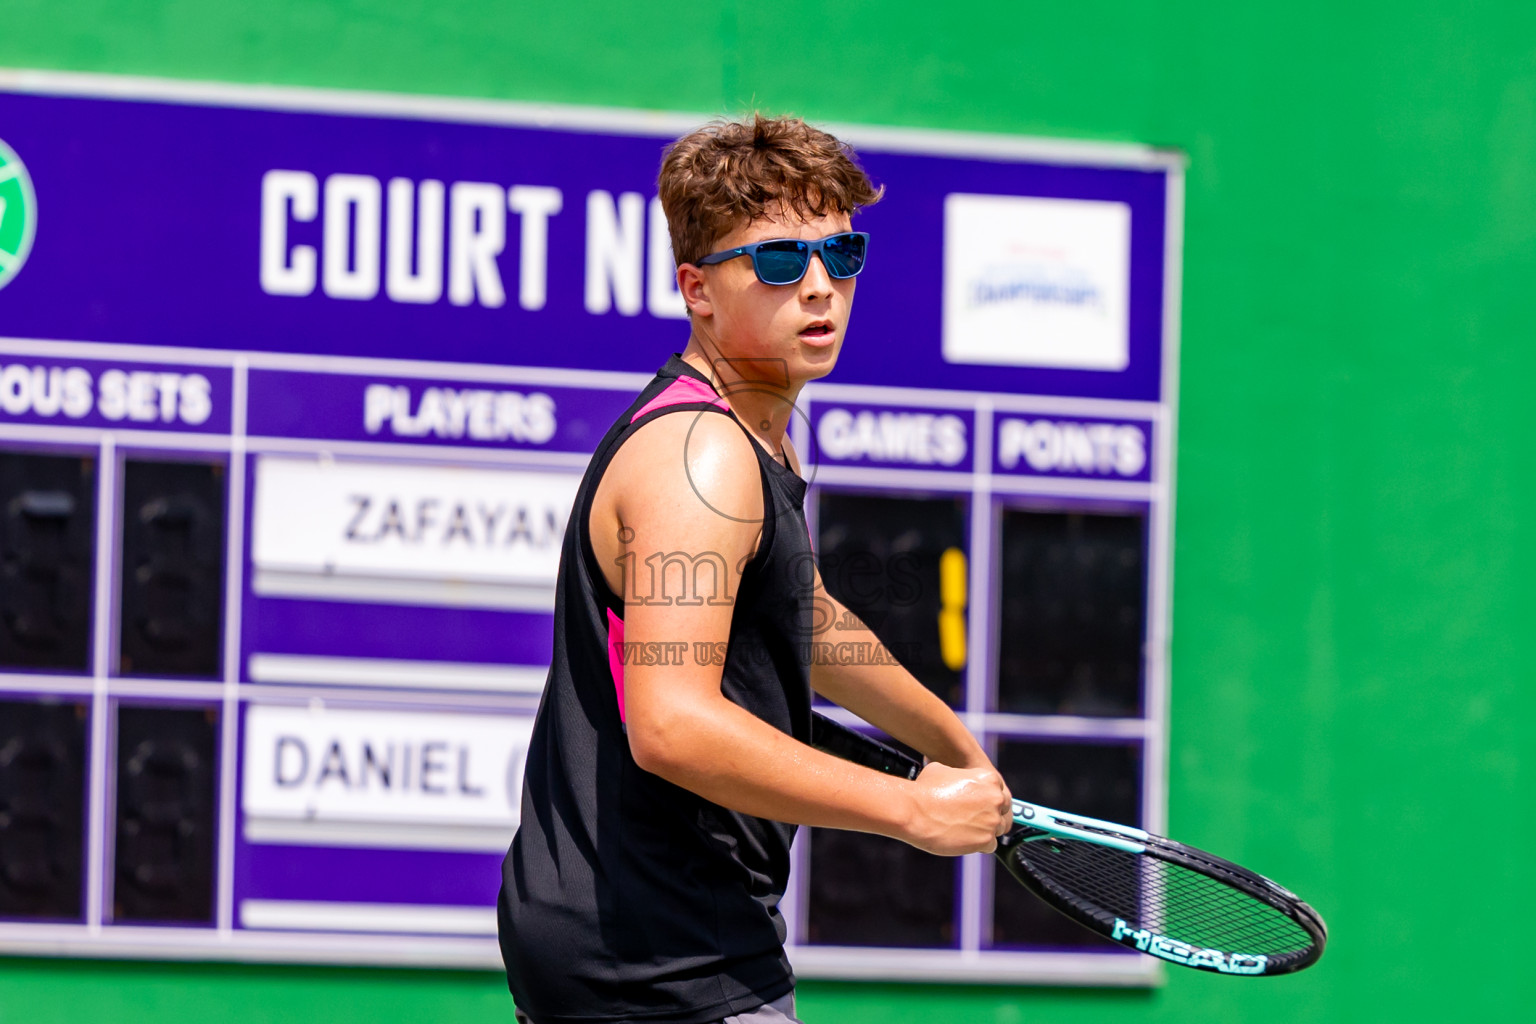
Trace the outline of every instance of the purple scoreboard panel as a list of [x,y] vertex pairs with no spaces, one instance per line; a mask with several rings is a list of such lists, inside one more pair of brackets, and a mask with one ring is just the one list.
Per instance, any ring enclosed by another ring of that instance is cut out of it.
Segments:
[[[498,865],[517,823],[524,751],[549,662],[557,553],[581,470],[613,417],[688,334],[654,182],[663,146],[702,117],[13,72],[0,74],[0,950],[65,955],[494,966]],[[986,743],[1017,793],[1054,806],[1160,829],[1165,816],[1166,674],[1182,176],[1178,155],[1141,147],[839,126],[887,197],[856,221],[874,240],[837,373],[805,389],[792,429],[812,486],[807,511],[826,581]],[[786,907],[793,959],[802,976],[1148,984],[1151,962],[1081,932],[996,875],[991,858],[937,859],[876,836],[804,829]]]

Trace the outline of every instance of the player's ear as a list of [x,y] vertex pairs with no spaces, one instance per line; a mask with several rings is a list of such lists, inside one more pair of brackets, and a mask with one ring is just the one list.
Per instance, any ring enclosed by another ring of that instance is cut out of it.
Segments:
[[677,288],[692,316],[712,316],[712,305],[707,284],[701,269],[694,264],[685,263],[678,266],[676,273]]

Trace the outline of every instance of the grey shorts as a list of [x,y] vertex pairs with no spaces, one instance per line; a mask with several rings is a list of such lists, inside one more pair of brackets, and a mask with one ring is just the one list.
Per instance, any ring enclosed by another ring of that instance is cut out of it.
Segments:
[[[794,992],[789,993],[770,1003],[743,1014],[730,1016],[723,1019],[716,1024],[801,1024],[795,1013],[795,1005]],[[518,1009],[515,1016],[519,1024],[535,1024],[532,1020]]]

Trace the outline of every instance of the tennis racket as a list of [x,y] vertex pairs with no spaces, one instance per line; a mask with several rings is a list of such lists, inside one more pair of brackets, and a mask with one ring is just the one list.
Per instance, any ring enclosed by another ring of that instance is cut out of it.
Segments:
[[[1183,966],[1233,976],[1266,976],[1290,973],[1308,967],[1321,957],[1327,938],[1326,925],[1315,911],[1291,892],[1252,871],[1194,848],[1138,829],[1063,812],[1017,799],[1013,801],[1015,829],[999,839],[996,855],[1014,878],[1048,904],[1081,925],[1120,944]],[[811,741],[820,750],[889,774],[915,780],[923,765],[902,752],[815,713]]]

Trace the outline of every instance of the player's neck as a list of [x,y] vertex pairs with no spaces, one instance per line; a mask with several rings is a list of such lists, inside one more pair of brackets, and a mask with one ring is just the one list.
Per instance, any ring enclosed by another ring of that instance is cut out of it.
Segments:
[[759,362],[712,355],[692,336],[681,357],[710,382],[727,401],[741,423],[761,441],[771,454],[782,451],[784,438],[794,414],[795,403],[805,382],[785,380],[780,361]]

